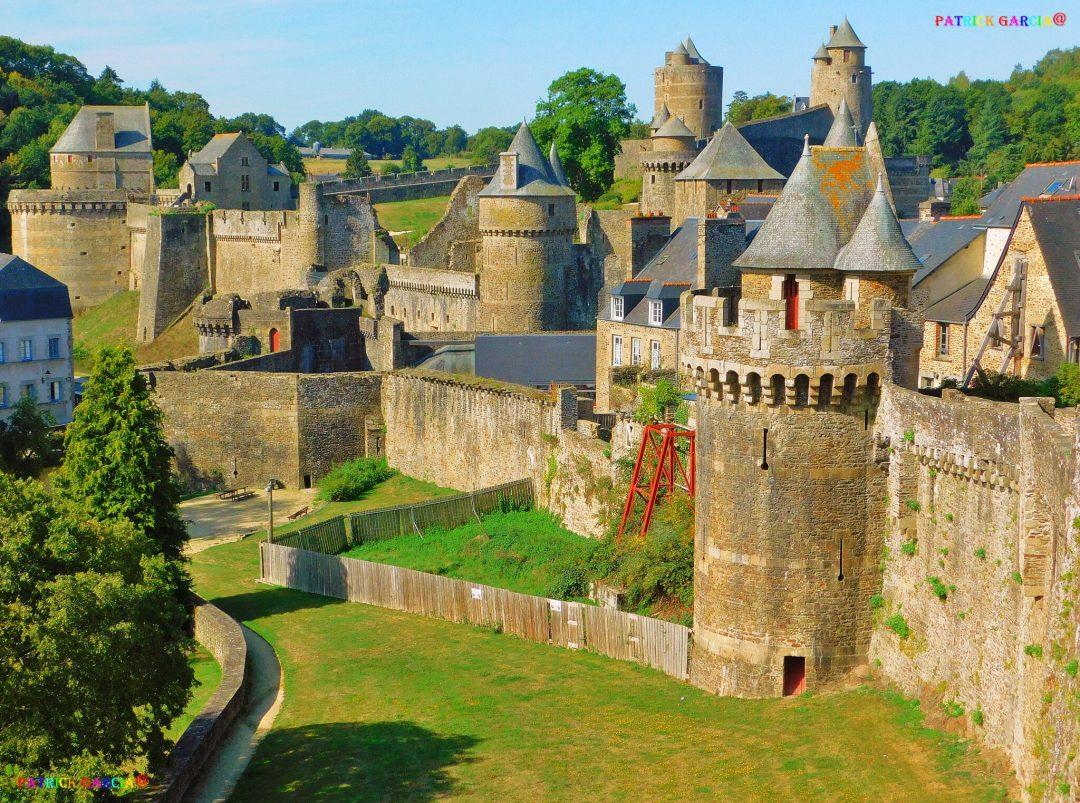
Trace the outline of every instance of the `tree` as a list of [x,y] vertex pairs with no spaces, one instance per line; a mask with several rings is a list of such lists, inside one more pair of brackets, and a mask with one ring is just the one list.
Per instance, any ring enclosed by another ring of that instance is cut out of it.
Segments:
[[23,395],[14,406],[11,416],[5,421],[0,421],[0,469],[22,478],[36,477],[46,466],[51,465],[56,448],[50,429],[57,424],[49,412],[39,408],[35,400],[28,395]]
[[0,666],[0,700],[0,764],[24,774],[110,774],[148,759],[151,772],[161,764],[167,746],[164,731],[186,705],[193,676],[187,657],[191,644],[185,633],[190,614],[176,596],[176,564],[163,556],[151,537],[123,518],[101,523],[50,497],[38,482],[0,475]]
[[445,129],[441,154],[449,156],[455,155],[463,151],[466,147],[468,138],[464,129],[457,125],[453,125]]
[[499,153],[504,152],[513,140],[513,131],[506,128],[488,127],[479,130],[468,141],[468,149],[472,157],[473,162],[477,164],[490,164],[496,161]]
[[93,85],[92,93],[95,101],[101,104],[121,104],[124,99],[124,92],[119,74],[107,64]]
[[978,165],[983,166],[988,155],[992,152],[1000,148],[1006,143],[1008,134],[1004,113],[998,104],[988,97],[985,101],[980,113],[972,122],[970,127],[973,144],[967,156]]
[[351,153],[346,162],[343,174],[343,178],[348,179],[355,179],[372,175],[372,170],[365,154],[362,148],[354,148]]
[[953,186],[951,198],[950,213],[954,215],[972,215],[980,213],[979,199],[984,193],[983,182],[978,178],[969,176],[958,179]]
[[178,184],[179,161],[175,153],[157,149],[152,151],[154,179],[155,188],[176,188]]
[[104,348],[97,355],[93,371],[86,383],[83,397],[65,434],[65,459],[54,483],[62,498],[85,509],[88,514],[101,521],[127,519],[159,545],[161,553],[171,560],[180,560],[187,535],[177,507],[180,496],[179,486],[171,461],[173,453],[164,436],[162,413],[153,398],[145,376],[136,371],[134,357],[127,348]]
[[786,113],[791,111],[792,103],[790,98],[767,93],[751,97],[744,92],[739,91],[734,94],[731,102],[728,107],[727,121],[736,124],[758,119],[765,119]]
[[424,169],[424,165],[416,151],[410,144],[404,148],[402,159],[402,172],[419,172]]
[[377,113],[363,124],[363,131],[360,137],[360,145],[369,153],[386,158],[396,158],[400,156],[402,149],[401,132],[397,121],[382,114]]
[[546,97],[537,103],[536,114],[531,127],[545,154],[554,141],[572,187],[587,201],[595,200],[612,184],[614,170],[614,158],[620,148],[620,141],[628,136],[630,123],[635,119],[636,108],[627,101],[624,84],[617,76],[604,74],[589,68],[582,68],[565,74],[551,83]]

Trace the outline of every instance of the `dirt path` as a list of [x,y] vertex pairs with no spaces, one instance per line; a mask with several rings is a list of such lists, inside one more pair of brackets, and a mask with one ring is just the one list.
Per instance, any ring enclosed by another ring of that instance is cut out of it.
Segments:
[[244,712],[233,725],[228,735],[204,770],[200,783],[184,798],[195,803],[208,803],[227,800],[247,766],[258,743],[271,727],[280,708],[283,697],[281,668],[273,649],[269,643],[242,624],[250,664],[248,697]]

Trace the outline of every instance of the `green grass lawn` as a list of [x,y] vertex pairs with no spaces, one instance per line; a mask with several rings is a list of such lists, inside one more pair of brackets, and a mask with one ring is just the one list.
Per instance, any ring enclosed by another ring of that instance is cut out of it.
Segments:
[[284,671],[284,703],[271,732],[263,739],[231,800],[259,802],[299,795],[312,800],[425,800],[452,795],[477,800],[581,800],[646,799],[979,801],[1002,799],[1004,793],[976,752],[959,740],[922,728],[917,707],[898,698],[871,690],[779,700],[741,700],[716,697],[637,665],[534,643],[479,628],[256,584],[259,545],[250,539],[205,550],[192,557],[192,571],[198,592],[253,628],[274,646]]
[[192,690],[192,697],[184,711],[172,724],[166,734],[167,738],[174,742],[178,740],[184,731],[207,703],[220,684],[222,677],[222,672],[220,666],[210,653],[200,645],[196,645],[196,649],[189,659],[195,674],[195,684]]
[[438,197],[391,203],[375,204],[375,208],[380,224],[389,231],[404,231],[410,233],[396,236],[395,240],[401,248],[409,247],[419,241],[444,214],[449,200],[449,196]]
[[73,338],[76,348],[75,373],[88,374],[92,367],[92,355],[105,346],[126,346],[133,349],[138,363],[144,364],[198,354],[198,336],[189,314],[183,316],[151,343],[137,346],[135,340],[138,317],[139,291],[124,291],[116,294],[100,304],[82,312],[73,319]]
[[555,598],[581,597],[587,590],[581,586],[583,562],[597,542],[564,529],[549,512],[532,510],[490,514],[481,523],[473,522],[451,530],[429,530],[421,536],[414,535],[366,543],[349,550],[345,556],[395,565],[509,589],[522,593]]

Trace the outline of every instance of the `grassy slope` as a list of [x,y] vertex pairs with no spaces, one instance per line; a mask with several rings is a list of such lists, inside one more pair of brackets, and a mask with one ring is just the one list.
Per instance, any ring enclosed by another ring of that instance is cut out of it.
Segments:
[[363,544],[345,553],[349,557],[386,563],[504,588],[526,594],[561,597],[566,580],[562,570],[576,557],[584,558],[596,543],[561,527],[551,514],[541,511],[521,511],[487,516],[482,524],[475,522],[448,531],[436,530],[426,532],[423,536],[408,536]]
[[395,240],[400,247],[408,247],[419,241],[444,214],[449,200],[449,196],[438,196],[438,197],[399,202],[376,204],[375,207],[380,224],[389,231],[401,231],[409,233],[395,236]]
[[[868,690],[783,700],[739,700],[716,697],[636,665],[533,643],[486,630],[257,584],[258,543],[250,539],[205,550],[193,556],[191,567],[197,590],[269,640],[279,655],[285,676],[284,706],[231,799],[257,802],[300,794],[317,801],[424,799],[451,794],[476,799],[688,799],[819,800],[998,800],[1004,795],[978,756],[958,740],[921,728],[917,709],[899,699]],[[359,506],[375,507],[402,502],[406,478],[395,478],[376,489]]]
[[[73,321],[73,336],[75,344],[84,348],[91,354],[104,346],[127,346],[135,349],[137,361],[142,364],[179,357],[198,354],[198,335],[192,324],[190,313],[183,316],[152,343],[136,347],[135,338],[138,317],[139,291],[127,291],[116,294],[104,302],[81,313]],[[76,360],[75,369],[78,374],[88,373],[91,367],[91,358]]]
[[192,690],[192,697],[184,711],[172,724],[166,734],[171,741],[175,742],[203,708],[220,684],[222,676],[221,669],[214,657],[199,644],[189,660],[193,668],[195,676],[195,685]]

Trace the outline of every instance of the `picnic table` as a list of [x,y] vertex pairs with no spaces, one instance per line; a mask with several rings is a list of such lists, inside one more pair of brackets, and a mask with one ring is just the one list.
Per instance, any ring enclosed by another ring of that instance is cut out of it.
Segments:
[[227,501],[237,501],[249,498],[255,495],[254,491],[245,487],[235,487],[223,491],[218,494],[218,498]]

